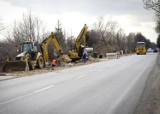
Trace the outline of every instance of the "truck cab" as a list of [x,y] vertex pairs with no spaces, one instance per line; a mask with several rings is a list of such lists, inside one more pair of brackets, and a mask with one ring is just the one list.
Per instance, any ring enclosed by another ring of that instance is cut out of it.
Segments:
[[146,50],[147,52],[146,47],[146,43],[144,42],[137,42],[136,47],[136,51],[137,55],[142,54],[146,54]]

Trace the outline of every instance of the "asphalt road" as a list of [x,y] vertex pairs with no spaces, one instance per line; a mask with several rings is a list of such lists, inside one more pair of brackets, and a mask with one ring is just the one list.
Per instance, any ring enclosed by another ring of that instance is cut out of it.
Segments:
[[0,81],[0,114],[131,114],[133,113],[142,93],[145,86],[145,82],[155,63],[157,58],[157,54],[149,54],[145,55],[134,55],[120,58],[120,59],[111,60],[72,68],[66,69],[60,71],[56,71],[51,73],[41,74],[35,76],[31,76],[2,81]]

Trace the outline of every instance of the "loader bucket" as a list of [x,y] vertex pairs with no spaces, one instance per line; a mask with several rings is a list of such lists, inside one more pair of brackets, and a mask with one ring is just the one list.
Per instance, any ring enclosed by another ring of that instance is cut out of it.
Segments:
[[25,61],[7,61],[5,62],[4,63],[4,67],[3,65],[2,71],[5,72],[18,71],[28,71],[29,69],[28,63]]

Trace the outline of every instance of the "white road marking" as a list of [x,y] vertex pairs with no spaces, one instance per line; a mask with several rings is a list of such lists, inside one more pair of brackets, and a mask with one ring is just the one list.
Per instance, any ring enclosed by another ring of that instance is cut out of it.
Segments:
[[76,78],[81,78],[87,75],[82,75]]
[[35,93],[43,91],[50,88],[54,87],[56,85],[52,85],[47,87],[46,87],[39,90],[34,91]]
[[98,69],[100,70],[96,70],[99,72],[104,71],[102,69]]
[[10,102],[15,101],[19,99],[23,98],[30,95],[34,93],[35,92],[31,92],[31,93],[18,97],[11,99],[7,101],[1,102],[0,105],[5,104]]
[[96,72],[96,70],[90,70],[88,71],[95,72]]
[[31,95],[45,90],[51,88],[55,86],[56,85],[53,85],[46,87],[32,92],[18,97],[11,99],[7,101],[1,102],[0,105],[8,103],[14,101],[18,100]]

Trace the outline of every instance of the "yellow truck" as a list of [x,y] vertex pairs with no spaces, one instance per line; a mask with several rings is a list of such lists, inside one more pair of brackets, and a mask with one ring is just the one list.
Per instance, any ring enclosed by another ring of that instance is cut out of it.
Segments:
[[137,42],[136,47],[136,51],[137,55],[142,54],[146,54],[147,49],[146,48],[146,43],[144,42]]

